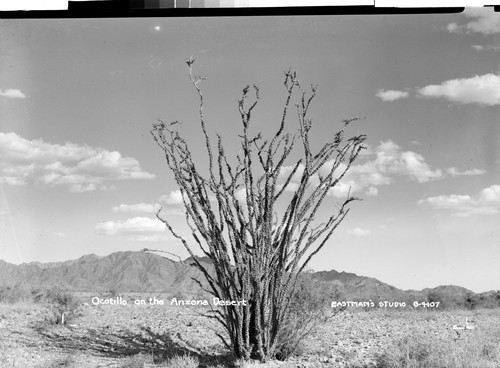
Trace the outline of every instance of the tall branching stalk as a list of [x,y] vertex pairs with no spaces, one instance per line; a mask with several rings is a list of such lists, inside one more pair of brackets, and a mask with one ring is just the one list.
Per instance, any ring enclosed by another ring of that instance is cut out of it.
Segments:
[[[154,125],[151,132],[156,142],[164,152],[166,161],[180,189],[194,245],[174,230],[167,219],[158,211],[157,216],[174,236],[181,241],[194,260],[194,264],[206,277],[211,293],[222,300],[247,300],[248,306],[225,306],[215,310],[215,317],[227,330],[227,337],[219,336],[238,358],[265,360],[282,356],[282,336],[285,329],[284,322],[289,319],[292,297],[296,289],[298,279],[313,257],[322,249],[349,211],[349,204],[356,199],[349,194],[336,208],[328,207],[330,215],[318,223],[319,210],[331,189],[338,185],[364,147],[365,135],[360,135],[345,139],[344,133],[349,124],[358,118],[344,120],[343,129],[333,135],[331,140],[315,152],[310,145],[311,121],[308,117],[309,108],[316,95],[317,87],[312,85],[310,92],[303,91],[296,74],[290,70],[285,72],[284,86],[286,93],[282,117],[275,133],[267,141],[260,132],[252,135],[250,128],[253,113],[259,102],[259,88],[255,85],[245,87],[238,102],[242,126],[240,138],[241,150],[236,156],[236,164],[229,164],[220,134],[215,143],[208,136],[204,112],[204,100],[200,84],[205,78],[192,75],[194,59],[188,59],[189,77],[199,97],[199,117],[208,156],[208,175],[201,175],[186,141],[177,130],[177,122],[167,123],[160,121]],[[293,135],[285,129],[287,117],[294,110],[297,115],[298,129]],[[195,256],[196,246],[214,263],[212,272]],[[284,167],[296,145],[302,149],[301,157],[291,166]],[[278,215],[278,200],[286,202],[282,216]],[[292,100],[298,92],[298,103],[292,107]]]

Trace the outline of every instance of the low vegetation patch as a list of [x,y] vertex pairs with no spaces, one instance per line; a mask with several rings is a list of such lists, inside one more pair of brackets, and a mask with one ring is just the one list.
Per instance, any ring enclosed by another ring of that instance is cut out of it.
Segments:
[[298,281],[298,285],[291,299],[290,310],[289,314],[283,323],[285,327],[281,329],[281,333],[278,337],[278,341],[277,346],[278,350],[276,356],[280,360],[285,360],[294,355],[301,355],[304,349],[304,340],[307,336],[311,335],[318,326],[326,322],[337,313],[341,313],[342,309],[333,310],[329,308],[329,301],[341,299],[341,293],[338,288],[331,284],[313,279],[309,274],[302,274]]
[[24,306],[32,304],[45,306],[44,320],[39,322],[54,324],[66,324],[70,322],[81,313],[79,300],[74,293],[67,291],[57,287],[53,287],[48,289],[40,288],[29,289],[20,287],[2,287],[0,290],[0,303],[6,305],[13,305]]
[[490,342],[473,339],[465,339],[459,342],[453,341],[442,341],[430,340],[425,336],[409,336],[400,340],[395,344],[391,346],[377,358],[377,368],[479,368],[498,367],[498,347]]
[[47,313],[45,315],[45,322],[52,324],[59,324],[64,325],[69,323],[81,314],[80,303],[74,295],[70,292],[55,287],[47,290],[37,290],[33,291],[34,298],[36,302],[45,305]]
[[30,301],[32,298],[29,290],[23,288],[17,287],[4,286],[0,288],[0,303],[5,304],[9,304],[21,302]]
[[[36,301],[0,305],[0,366],[19,368],[65,367],[92,368],[103,366],[122,368],[317,368],[495,368],[500,367],[500,309],[458,310],[412,310],[376,309],[364,312],[361,308],[340,311],[328,307],[328,300],[340,300],[335,297],[336,290],[325,291],[321,284],[306,278],[299,285],[300,292],[292,301],[292,310],[297,319],[288,321],[289,336],[284,341],[282,353],[290,353],[286,362],[271,360],[265,363],[251,361],[243,362],[229,355],[229,351],[217,339],[216,332],[223,333],[216,321],[203,316],[208,310],[199,307],[139,305],[89,305],[76,308],[82,313],[65,327],[61,327],[59,313],[74,300],[61,290],[38,291]],[[474,329],[453,330],[453,326],[465,326],[466,317]],[[299,329],[307,334],[303,340],[293,338]],[[48,306],[57,306],[52,313]]]
[[454,338],[446,339],[422,333],[403,337],[395,341],[394,344],[388,345],[386,350],[376,358],[376,368],[494,368],[500,366],[500,341],[493,341],[489,332],[477,331],[463,331]]

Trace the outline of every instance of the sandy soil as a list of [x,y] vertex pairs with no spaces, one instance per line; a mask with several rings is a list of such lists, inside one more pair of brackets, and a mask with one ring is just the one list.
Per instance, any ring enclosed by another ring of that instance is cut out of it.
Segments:
[[[198,307],[147,305],[87,305],[81,307],[81,315],[68,323],[67,327],[43,322],[48,313],[42,306],[29,304],[0,305],[0,368],[28,367],[46,368],[51,367],[122,367],[126,358],[140,353],[149,355],[156,361],[188,352],[199,357],[204,366],[214,366],[223,361],[227,353],[216,334],[223,332],[216,321],[203,316],[205,309]],[[451,326],[464,323],[466,315],[472,317],[476,329],[465,333],[473,334],[479,331],[489,331],[500,339],[500,311],[416,312],[385,310],[367,312],[349,311],[338,314],[327,323],[320,326],[305,341],[300,357],[292,358],[286,367],[335,367],[374,366],[375,358],[399,337],[420,334],[435,339],[456,340],[461,338]],[[282,364],[276,362],[265,367],[278,366]]]

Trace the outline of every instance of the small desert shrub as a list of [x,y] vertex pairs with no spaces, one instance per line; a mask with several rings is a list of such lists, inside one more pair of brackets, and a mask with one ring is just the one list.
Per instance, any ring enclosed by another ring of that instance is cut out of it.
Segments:
[[418,336],[405,336],[405,337],[397,341],[392,345],[383,353],[377,358],[377,368],[421,368],[428,366],[424,363],[431,353],[431,347],[428,341]]
[[141,353],[134,355],[128,357],[121,360],[118,366],[120,368],[148,368],[152,366],[153,361],[152,357]]
[[437,292],[433,291],[427,295],[427,301],[430,303],[439,303],[439,309],[442,310],[448,309],[452,309],[453,305],[453,303],[443,295]]
[[404,337],[393,344],[383,353],[377,357],[377,368],[495,368],[500,366],[500,346],[498,341],[492,342],[488,335],[475,331],[467,334],[465,332],[461,337],[456,340],[446,340],[430,337],[426,335],[417,335]]
[[285,360],[293,355],[302,355],[304,351],[303,340],[320,324],[325,322],[335,314],[330,308],[330,302],[341,298],[340,292],[338,288],[330,283],[314,280],[310,274],[304,274],[300,276],[295,291],[291,297],[291,301],[289,315],[283,322],[281,332],[278,336],[275,357],[280,360]]
[[172,293],[172,298],[176,298],[178,300],[190,299],[188,295],[184,292],[180,290],[177,290]]
[[161,365],[158,367],[165,368],[198,368],[199,364],[199,362],[198,358],[188,355],[184,355],[182,356],[176,356],[169,359]]
[[[51,361],[50,363],[44,363],[44,364],[43,368],[55,368],[70,367],[74,367],[74,358],[71,356],[64,356]],[[45,364],[49,364],[50,365],[45,365]]]
[[437,322],[438,320],[438,316],[436,314],[437,312],[428,311],[427,313],[422,316],[425,321],[428,322]]
[[477,307],[479,303],[479,297],[473,294],[473,293],[469,293],[465,295],[462,304],[466,309],[471,310],[475,310]]
[[0,288],[0,303],[4,303],[11,304],[16,303],[22,301],[26,301],[30,299],[29,292],[23,288],[17,287],[4,286]]
[[31,296],[34,303],[43,303],[45,295],[46,295],[47,291],[46,289],[39,288],[35,288],[31,290]]
[[117,290],[113,288],[112,288],[107,291],[109,292],[107,292],[110,297],[115,297],[119,296],[119,294]]
[[38,301],[47,305],[47,313],[45,317],[45,322],[52,324],[65,324],[80,315],[80,304],[73,294],[56,287],[52,288],[52,289],[41,291],[37,295]]

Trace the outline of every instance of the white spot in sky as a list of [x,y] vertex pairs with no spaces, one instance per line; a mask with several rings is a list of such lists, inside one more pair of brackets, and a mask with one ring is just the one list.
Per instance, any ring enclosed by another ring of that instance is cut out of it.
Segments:
[[156,31],[160,31],[161,29],[161,27],[159,26],[155,26],[154,29]]

